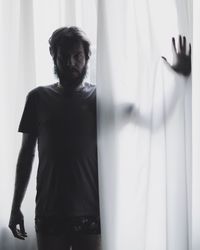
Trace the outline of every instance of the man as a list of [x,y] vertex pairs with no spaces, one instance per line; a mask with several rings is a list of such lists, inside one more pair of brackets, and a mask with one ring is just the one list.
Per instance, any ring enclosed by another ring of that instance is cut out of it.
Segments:
[[[49,41],[51,54],[54,62],[55,73],[59,79],[58,83],[33,89],[28,95],[21,121],[18,130],[24,134],[17,164],[15,189],[9,225],[14,236],[19,239],[24,239],[27,235],[24,228],[23,214],[20,209],[31,171],[36,141],[38,141],[39,161],[37,180],[36,212],[35,223],[39,250],[56,250],[69,249],[84,250],[95,250],[100,249],[100,222],[98,184],[97,151],[96,114],[96,93],[95,86],[83,82],[87,69],[87,65],[90,55],[90,45],[78,28],[74,27],[56,29]],[[176,61],[172,66],[165,60],[168,66],[178,73],[188,76],[191,70],[191,45],[189,55],[186,51],[186,38],[179,36],[179,51],[176,51],[175,39],[172,40]],[[16,229],[19,224],[20,230]]]

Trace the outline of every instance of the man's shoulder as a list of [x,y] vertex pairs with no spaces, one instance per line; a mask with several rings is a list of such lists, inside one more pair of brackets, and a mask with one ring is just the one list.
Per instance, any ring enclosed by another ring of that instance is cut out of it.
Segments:
[[28,96],[34,96],[40,93],[52,91],[54,89],[55,85],[55,83],[53,84],[45,85],[41,85],[34,88],[28,92]]
[[84,84],[84,91],[88,93],[88,95],[92,95],[95,96],[96,94],[96,85],[86,82]]
[[85,87],[90,88],[96,89],[96,85],[92,83],[86,82],[84,84]]
[[[28,97],[31,96],[43,96],[43,94],[48,94],[53,95],[57,93],[60,93],[60,89],[58,88],[56,83],[53,84],[45,85],[38,86],[34,88],[28,92]],[[84,96],[90,97],[91,96],[95,97],[96,95],[96,85],[91,83],[85,82],[80,90],[84,92]]]

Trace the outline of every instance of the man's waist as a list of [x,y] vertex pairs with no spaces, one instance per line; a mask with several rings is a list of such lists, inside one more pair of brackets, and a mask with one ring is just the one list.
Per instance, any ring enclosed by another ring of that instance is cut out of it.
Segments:
[[86,215],[88,216],[76,216],[64,217],[54,216],[36,217],[35,220],[36,232],[42,232],[50,234],[54,234],[65,231],[66,232],[75,233],[96,234],[100,234],[100,217],[98,216],[90,216]]

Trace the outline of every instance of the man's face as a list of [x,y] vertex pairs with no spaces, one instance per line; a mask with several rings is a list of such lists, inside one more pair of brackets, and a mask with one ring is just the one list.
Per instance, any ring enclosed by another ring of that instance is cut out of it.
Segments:
[[80,85],[82,82],[85,76],[87,69],[87,61],[86,61],[84,49],[82,43],[70,43],[72,44],[67,44],[63,46],[58,47],[56,56],[54,61],[55,65],[55,72],[59,79],[63,87],[69,87],[74,88]]

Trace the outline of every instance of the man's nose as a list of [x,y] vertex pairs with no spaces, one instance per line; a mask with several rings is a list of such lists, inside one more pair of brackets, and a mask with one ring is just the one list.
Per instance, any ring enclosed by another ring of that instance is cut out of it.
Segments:
[[67,65],[68,67],[72,67],[75,66],[75,62],[76,63],[74,58],[75,57],[71,56],[67,58]]

